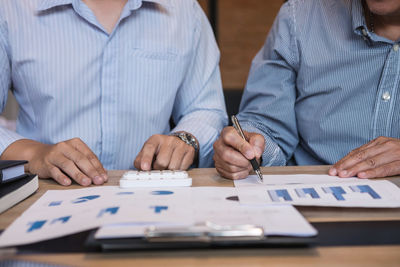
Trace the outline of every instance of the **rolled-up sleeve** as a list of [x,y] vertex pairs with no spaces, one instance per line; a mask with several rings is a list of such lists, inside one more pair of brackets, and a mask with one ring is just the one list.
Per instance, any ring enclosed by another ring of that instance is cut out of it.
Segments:
[[213,143],[218,137],[223,127],[227,126],[227,118],[224,101],[219,66],[219,61],[220,55],[212,30],[206,17],[196,1],[194,1],[194,17],[196,20],[196,25],[193,43],[193,51],[190,63],[184,80],[176,97],[173,112],[173,118],[177,125],[171,132],[184,131],[188,132],[196,137],[200,145],[199,156],[199,167],[211,167],[213,164]]
[[[2,18],[0,12],[0,111],[3,111],[7,101],[8,91],[11,85],[11,70],[9,57],[7,24]],[[12,131],[0,126],[0,156],[8,146],[12,143],[18,140],[23,138],[23,137]]]
[[286,165],[288,161],[292,156],[299,141],[297,130],[295,110],[296,92],[296,76],[299,58],[296,43],[296,37],[292,6],[286,3],[281,9],[278,15],[263,47],[253,60],[248,80],[241,104],[240,111],[238,117],[242,123],[242,127],[247,131],[260,133],[264,136],[266,143],[266,147],[262,157],[262,162],[264,166],[269,166]]

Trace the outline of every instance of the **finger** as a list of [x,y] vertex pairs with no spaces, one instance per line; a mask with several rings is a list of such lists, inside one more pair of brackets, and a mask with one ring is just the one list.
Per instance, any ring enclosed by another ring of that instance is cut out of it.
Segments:
[[108,179],[107,171],[103,166],[98,158],[88,146],[81,140],[77,138],[71,142],[71,143],[74,148],[86,156],[86,157],[97,171],[98,173],[102,178],[105,183]]
[[217,169],[218,173],[223,177],[234,180],[237,180],[246,178],[249,174],[249,172],[247,171],[238,172],[234,173],[226,172],[225,170],[218,168]]
[[83,186],[87,186],[91,184],[92,180],[79,170],[78,168],[73,161],[67,158],[62,154],[56,157],[52,157],[49,161],[49,162],[57,167],[63,172],[65,173],[79,184]]
[[214,149],[215,153],[215,155],[218,155],[218,159],[224,162],[229,165],[233,165],[238,167],[247,168],[249,164],[249,160],[242,154],[238,151],[229,146],[225,145],[222,140],[219,140],[216,142],[214,147],[219,147],[218,149]]
[[50,176],[60,184],[66,186],[72,185],[70,184],[72,183],[71,179],[70,179],[55,166],[54,165],[50,165],[48,168],[49,173],[50,171]]
[[361,172],[356,175],[360,178],[372,178],[385,177],[399,175],[400,173],[400,161],[396,161],[388,164],[383,165],[376,168]]
[[232,147],[237,150],[249,160],[254,158],[255,156],[255,152],[252,146],[246,141],[241,137],[239,135],[233,127],[228,127],[223,130],[223,131],[221,135],[224,143],[227,145]]
[[191,148],[194,150],[193,148],[186,144],[182,142],[182,144],[179,144],[173,151],[168,167],[168,169],[173,170],[180,170],[181,168],[181,164],[184,158],[186,153],[190,151],[188,150]]
[[336,163],[329,171],[330,176],[331,175],[338,175],[338,174],[360,162],[365,161],[367,158],[372,157],[382,152],[382,147],[379,149],[376,148],[380,147],[380,143],[374,140],[374,141],[352,151],[347,155]]
[[339,171],[338,175],[343,178],[347,177],[351,177],[356,175],[360,172],[376,168],[383,165],[393,162],[393,159],[390,157],[385,153],[382,153],[375,156],[371,157],[370,157],[346,169]]
[[256,157],[260,159],[265,149],[265,140],[263,136],[259,134],[255,134],[253,133],[251,134],[247,133],[249,142],[253,147],[256,153]]
[[149,171],[151,170],[153,162],[156,152],[158,149],[158,143],[156,143],[152,141],[147,141],[149,142],[146,142],[142,149],[141,154],[140,170]]
[[193,163],[194,161],[195,155],[195,151],[193,147],[191,147],[190,146],[189,151],[186,152],[181,163],[180,170],[188,170]]
[[247,161],[247,166],[241,167],[229,164],[219,158],[219,155],[215,154],[214,155],[215,166],[220,168],[226,171],[227,172],[233,173],[247,171],[245,170],[251,171],[252,167],[249,161]]
[[93,183],[99,185],[104,183],[104,179],[102,178],[100,174],[85,155],[79,151],[72,148],[67,145],[63,151],[62,149],[62,152],[66,158],[67,158],[72,161],[77,168],[84,174],[92,180],[93,180]]
[[[171,143],[167,143],[161,146],[159,152],[156,156],[155,160],[153,164],[153,168],[157,170],[163,170],[167,169],[170,163],[172,155],[177,145],[177,143],[173,142]],[[179,139],[174,137],[174,140],[175,138],[177,142],[184,142],[179,140]]]
[[142,151],[140,151],[138,155],[136,157],[134,161],[134,167],[139,170],[141,169],[141,165]]

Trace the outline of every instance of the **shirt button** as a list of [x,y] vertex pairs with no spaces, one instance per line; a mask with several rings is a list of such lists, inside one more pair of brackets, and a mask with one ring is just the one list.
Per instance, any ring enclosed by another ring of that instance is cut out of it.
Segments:
[[368,35],[366,29],[364,28],[363,27],[362,32],[363,36],[367,36]]
[[396,53],[399,49],[399,44],[395,44],[393,47],[393,49]]
[[389,92],[384,92],[382,96],[382,100],[384,100],[386,102],[390,100],[391,98],[391,96]]

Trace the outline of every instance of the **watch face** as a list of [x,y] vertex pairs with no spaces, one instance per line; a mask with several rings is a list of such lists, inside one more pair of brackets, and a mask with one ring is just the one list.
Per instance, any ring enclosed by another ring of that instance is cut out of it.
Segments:
[[188,135],[183,133],[183,135],[182,133],[180,137],[182,138],[183,142],[184,140],[186,143],[190,142],[190,138],[189,140]]
[[181,132],[182,133],[173,134],[176,136],[182,140],[182,141],[191,146],[197,151],[198,150],[198,146],[196,141],[194,137],[191,135],[187,133]]

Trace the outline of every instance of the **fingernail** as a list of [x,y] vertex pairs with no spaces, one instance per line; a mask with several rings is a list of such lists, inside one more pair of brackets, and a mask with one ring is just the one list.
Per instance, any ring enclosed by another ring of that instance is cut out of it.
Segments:
[[367,174],[364,172],[360,172],[358,175],[359,178],[367,178]]
[[337,175],[337,171],[336,168],[332,168],[329,170],[329,174],[332,176],[336,176]]
[[141,169],[143,170],[147,170],[148,166],[149,165],[145,162],[142,162],[141,165]]
[[345,171],[342,171],[338,174],[341,176],[347,176],[348,174],[348,172],[344,170]]
[[93,178],[95,184],[102,184],[104,182],[103,178],[99,176],[95,176],[94,179]]
[[100,175],[102,176],[100,177],[102,177],[104,182],[108,181],[108,175],[104,173]]
[[249,159],[250,159],[254,158],[254,156],[252,152],[253,151],[247,150],[245,153],[246,158]]
[[67,186],[71,184],[71,181],[68,179],[64,179],[63,182],[64,185]]
[[87,178],[83,178],[82,180],[82,184],[86,186],[91,184],[91,180]]

